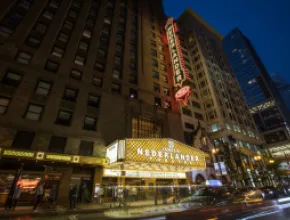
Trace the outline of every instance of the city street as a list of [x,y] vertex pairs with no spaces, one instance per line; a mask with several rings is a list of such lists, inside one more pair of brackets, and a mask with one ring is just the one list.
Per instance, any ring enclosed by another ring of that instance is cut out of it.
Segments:
[[39,216],[35,217],[28,215],[21,216],[15,217],[4,217],[0,215],[0,219],[13,220],[48,220],[53,218],[55,220],[91,220],[96,219],[100,220],[111,219],[116,219],[120,220],[125,219],[156,220],[170,220],[181,219],[185,220],[190,219],[194,216],[195,219],[206,220],[214,219],[229,220],[235,219],[238,220],[246,220],[250,219],[267,220],[273,219],[278,220],[286,220],[290,219],[290,203],[282,204],[271,203],[271,200],[268,203],[249,206],[246,208],[242,205],[239,206],[238,209],[223,207],[221,213],[216,207],[212,207],[195,210],[190,210],[183,212],[181,207],[169,205],[167,207],[163,206],[154,209],[153,207],[149,208],[149,207],[143,209],[141,208],[131,208],[116,210],[105,211],[102,213],[78,214],[65,215],[59,216]]

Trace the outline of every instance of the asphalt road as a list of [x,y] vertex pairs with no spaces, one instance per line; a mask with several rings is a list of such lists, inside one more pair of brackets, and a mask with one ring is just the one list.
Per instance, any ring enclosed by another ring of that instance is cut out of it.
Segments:
[[[184,217],[182,212],[178,213],[175,213],[175,219],[180,220],[192,219],[205,220],[248,220],[252,219],[259,220],[290,220],[290,203],[282,205],[277,204],[270,206],[264,206],[258,207],[252,210],[237,211],[233,212],[227,212],[226,208],[225,211],[221,214],[216,215],[207,211],[199,212],[193,212],[185,217]],[[115,215],[114,218],[107,216],[103,213],[92,213],[90,214],[77,214],[73,215],[53,216],[45,216],[37,217],[27,216],[4,218],[0,214],[0,219],[11,220],[112,220],[110,219],[120,220],[127,219],[120,216],[117,219]],[[140,220],[166,220],[166,216],[161,216],[157,217],[148,217],[138,218]],[[136,217],[131,218],[132,219],[136,220]]]

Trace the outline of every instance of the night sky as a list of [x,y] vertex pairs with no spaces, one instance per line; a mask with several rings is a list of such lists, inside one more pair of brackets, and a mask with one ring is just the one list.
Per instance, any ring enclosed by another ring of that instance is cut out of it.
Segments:
[[224,36],[233,28],[237,27],[250,39],[267,68],[269,73],[276,72],[280,73],[289,83],[290,81],[290,0],[214,0],[163,0],[164,9],[167,16],[171,16],[177,18],[186,8],[190,7],[214,28]]

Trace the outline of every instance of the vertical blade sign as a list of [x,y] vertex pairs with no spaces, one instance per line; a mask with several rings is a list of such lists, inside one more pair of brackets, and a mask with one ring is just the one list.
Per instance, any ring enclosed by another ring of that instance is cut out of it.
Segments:
[[175,95],[175,99],[180,102],[181,102],[185,105],[187,105],[189,97],[190,97],[191,93],[191,89],[189,85],[187,85],[187,83],[190,78],[189,79],[189,74],[186,68],[185,67],[180,42],[177,34],[177,26],[173,18],[169,18],[167,21],[165,28],[167,36],[169,49],[170,53],[174,76],[174,85],[176,89]]

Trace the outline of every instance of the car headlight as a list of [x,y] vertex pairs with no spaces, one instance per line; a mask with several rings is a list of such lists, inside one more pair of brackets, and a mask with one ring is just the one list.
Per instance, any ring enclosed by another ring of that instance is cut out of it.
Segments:
[[269,191],[269,194],[273,194],[273,191]]

